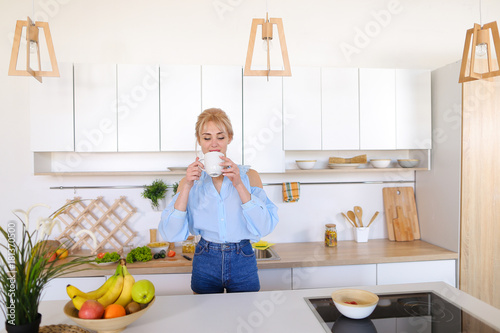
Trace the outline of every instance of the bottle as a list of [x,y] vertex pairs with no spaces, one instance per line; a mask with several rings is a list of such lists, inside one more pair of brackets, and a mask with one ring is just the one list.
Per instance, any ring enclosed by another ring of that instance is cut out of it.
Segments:
[[332,247],[338,246],[337,245],[337,236],[336,225],[334,224],[326,224],[325,227],[325,246]]

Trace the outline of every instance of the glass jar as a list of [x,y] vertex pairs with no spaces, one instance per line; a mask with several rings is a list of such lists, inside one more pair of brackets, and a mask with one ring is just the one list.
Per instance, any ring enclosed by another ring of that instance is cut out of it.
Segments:
[[182,242],[182,253],[194,253],[195,251],[195,241],[194,236],[189,236],[186,240]]
[[337,236],[336,225],[334,224],[326,224],[325,227],[325,246],[332,247],[338,246],[337,245]]

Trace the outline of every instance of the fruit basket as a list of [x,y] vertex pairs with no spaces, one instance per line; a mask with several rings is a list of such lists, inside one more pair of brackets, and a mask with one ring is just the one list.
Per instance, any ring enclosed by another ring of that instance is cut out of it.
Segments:
[[71,300],[64,307],[64,311],[65,315],[69,317],[73,321],[80,326],[84,327],[84,328],[96,331],[99,333],[115,333],[123,331],[126,327],[138,319],[148,311],[152,306],[155,301],[154,297],[147,305],[146,307],[139,311],[121,317],[106,319],[82,319],[78,317],[78,311]]

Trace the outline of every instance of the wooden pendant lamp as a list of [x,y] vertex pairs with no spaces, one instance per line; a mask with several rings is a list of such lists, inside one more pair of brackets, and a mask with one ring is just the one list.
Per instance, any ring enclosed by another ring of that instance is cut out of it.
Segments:
[[[268,18],[268,14],[266,11],[266,19],[253,19],[252,22],[250,37],[246,60],[244,70],[244,76],[291,76],[291,71],[283,26],[282,19],[280,18]],[[251,68],[254,50],[257,28],[260,24],[262,27],[262,38],[267,44],[267,70],[252,70]],[[270,62],[270,49],[269,44],[273,37],[273,25],[276,25],[278,33],[282,58],[284,69],[282,70],[272,70]]]
[[[58,77],[60,76],[49,26],[47,22],[37,22],[33,23],[29,16],[26,21],[20,20],[17,21],[8,75],[13,76],[32,76],[40,82],[42,82],[42,77]],[[44,33],[48,53],[50,60],[52,71],[43,71],[41,65],[39,38],[39,29],[42,28]],[[26,60],[26,68],[21,70],[17,70],[17,65],[23,27],[26,27],[26,47],[27,51]],[[36,71],[31,68],[30,63],[31,58],[30,45],[36,44],[37,54],[38,70]]]

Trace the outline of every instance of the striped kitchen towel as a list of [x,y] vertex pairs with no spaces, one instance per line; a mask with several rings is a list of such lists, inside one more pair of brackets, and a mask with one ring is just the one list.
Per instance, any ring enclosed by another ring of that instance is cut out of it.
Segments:
[[300,183],[298,182],[284,182],[282,186],[283,192],[283,201],[286,202],[296,202],[299,200],[300,194]]

